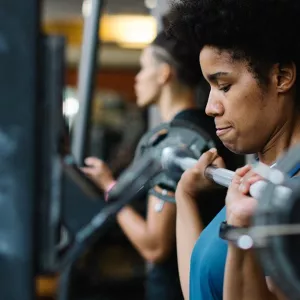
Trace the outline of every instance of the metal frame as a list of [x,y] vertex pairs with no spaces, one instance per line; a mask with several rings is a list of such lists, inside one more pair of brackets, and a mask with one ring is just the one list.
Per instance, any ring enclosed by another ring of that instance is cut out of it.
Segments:
[[87,147],[89,140],[88,134],[91,120],[91,107],[92,103],[95,79],[95,73],[97,62],[97,56],[99,45],[99,26],[100,18],[104,5],[104,0],[91,0],[90,11],[89,15],[86,18],[84,24],[84,28],[82,52],[79,69],[78,90],[78,96],[80,105],[80,109],[75,120],[74,132],[72,138],[72,152],[78,165],[83,165],[85,157],[87,153]]
[[62,196],[63,178],[62,161],[63,152],[67,150],[66,139],[64,129],[64,122],[62,112],[63,98],[64,76],[65,64],[64,66],[65,40],[62,36],[44,36],[41,40],[40,67],[39,72],[40,82],[39,121],[38,127],[40,139],[38,152],[36,158],[40,164],[38,178],[36,185],[38,190],[39,200],[37,204],[38,216],[37,237],[37,272],[42,273],[54,271],[58,262],[58,252],[56,249],[59,242],[59,233],[61,217]]
[[35,182],[37,177],[37,166],[36,159],[38,139],[37,141],[37,133],[38,78],[37,73],[38,69],[39,17],[39,0],[0,0],[1,9],[0,26],[0,93],[1,97],[0,106],[0,246],[0,294],[2,300],[33,300],[35,296],[34,274],[35,259],[34,250],[35,206],[37,195]]

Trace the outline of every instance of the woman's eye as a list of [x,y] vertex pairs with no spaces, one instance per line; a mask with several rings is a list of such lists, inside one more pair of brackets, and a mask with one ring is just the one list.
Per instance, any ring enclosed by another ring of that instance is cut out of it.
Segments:
[[232,85],[227,85],[222,87],[218,90],[220,90],[226,93],[227,92],[230,90],[231,86]]

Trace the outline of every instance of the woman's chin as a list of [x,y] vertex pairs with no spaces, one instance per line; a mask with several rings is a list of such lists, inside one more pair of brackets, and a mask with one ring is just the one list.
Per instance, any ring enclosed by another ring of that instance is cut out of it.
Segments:
[[150,99],[140,99],[138,98],[136,102],[138,107],[140,108],[144,108],[148,107],[153,104],[154,104],[154,101]]
[[146,99],[137,99],[137,105],[138,107],[143,108],[147,106],[147,101],[144,100]]
[[254,147],[250,147],[245,145],[241,145],[236,143],[223,142],[223,144],[227,149],[236,154],[241,155],[247,155],[256,153],[259,152],[255,150]]
[[245,149],[236,143],[232,142],[231,142],[225,141],[227,142],[223,142],[223,144],[227,149],[236,154],[245,154]]

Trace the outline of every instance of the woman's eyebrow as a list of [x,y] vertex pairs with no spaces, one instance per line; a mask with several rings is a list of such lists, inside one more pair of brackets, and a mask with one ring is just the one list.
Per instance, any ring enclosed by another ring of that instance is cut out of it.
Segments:
[[217,81],[220,77],[229,75],[229,73],[227,72],[215,72],[217,73],[210,74],[206,77],[211,81]]

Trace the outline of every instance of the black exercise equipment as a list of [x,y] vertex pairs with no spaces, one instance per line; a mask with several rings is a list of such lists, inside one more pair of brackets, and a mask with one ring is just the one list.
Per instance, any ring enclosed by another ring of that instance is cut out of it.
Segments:
[[39,82],[37,57],[39,56],[39,33],[37,25],[39,21],[39,9],[37,0],[21,1],[4,0],[0,2],[1,8],[0,29],[0,93],[1,97],[0,106],[0,228],[0,287],[1,299],[6,300],[34,300],[34,276],[36,235],[34,229],[37,197],[36,180],[38,176],[38,166],[36,161],[37,149],[37,134],[36,130],[37,118],[36,110],[39,103],[39,95],[37,89]]
[[75,125],[72,140],[72,150],[76,163],[81,166],[84,165],[84,160],[87,153],[87,146],[89,139],[89,132],[92,100],[94,88],[95,74],[97,62],[99,43],[99,25],[100,19],[104,6],[104,0],[90,0],[90,4],[89,15],[85,17],[83,38],[82,51],[79,69],[78,92],[78,96],[80,104],[80,109],[76,117]]
[[[300,179],[291,179],[287,184],[285,179],[280,183],[275,183],[269,182],[261,196],[257,210],[253,222],[253,239],[265,271],[267,275],[271,276],[275,283],[284,293],[290,300],[300,300],[300,259],[299,255],[300,251]],[[283,177],[287,174],[293,173],[293,170],[299,170],[300,164],[300,145],[292,148],[277,162],[276,169],[282,172]]]
[[[214,142],[207,132],[201,128],[200,128],[189,122],[180,120],[174,120],[169,123],[163,123],[159,125],[145,134],[140,141],[137,147],[133,164],[139,164],[141,160],[143,160],[145,155],[151,155],[156,161],[160,163],[162,167],[164,166],[163,158],[162,154],[166,148],[173,149],[184,149],[184,155],[194,159],[198,159],[202,153],[213,147],[216,147]],[[184,170],[180,168],[177,171],[175,176],[166,169],[162,168],[162,172],[156,175],[149,184],[151,194],[158,196],[159,198],[169,202],[175,202],[175,198],[167,194],[163,195],[157,192],[154,188],[157,185],[167,191],[175,192],[177,184]]]
[[[74,202],[78,200],[80,194],[79,185],[83,191],[86,184],[87,188],[86,194],[92,190],[89,180],[82,175],[75,162],[72,162],[72,157],[65,157],[63,165],[63,169],[68,178],[76,182],[72,189],[76,191],[72,196],[64,194],[63,203],[67,203],[61,217],[62,224],[71,232],[70,248],[60,257],[59,264],[54,268],[63,270],[60,293],[59,300],[68,299],[67,285],[68,279],[72,264],[78,259],[92,242],[106,232],[109,225],[113,222],[118,211],[127,204],[137,199],[145,200],[149,189],[157,185],[163,185],[164,189],[175,190],[179,178],[172,179],[163,167],[162,154],[165,148],[175,148],[182,147],[189,153],[190,157],[198,158],[205,151],[214,146],[214,144],[207,133],[201,129],[194,126],[188,122],[175,122],[162,124],[145,135],[142,139],[137,149],[135,159],[129,167],[122,173],[113,189],[109,193],[109,200],[107,204],[104,204],[102,199],[97,202],[101,203],[98,208],[93,207],[94,211],[84,215],[92,216],[90,220],[80,218],[84,205],[86,212],[91,205],[87,203],[78,205],[80,209],[70,217],[66,219],[69,210],[73,210]],[[165,196],[165,200],[175,202],[174,198]],[[97,189],[95,186],[95,193],[97,197]],[[72,224],[76,221],[76,227]]]
[[[131,167],[132,172],[128,171],[120,179],[109,197],[116,199],[106,206],[102,192],[81,172],[77,165],[77,160],[70,156],[70,145],[62,114],[62,102],[64,63],[64,38],[42,36],[40,29],[38,0],[31,0],[25,3],[19,0],[11,1],[3,0],[1,4],[2,17],[1,22],[1,73],[0,91],[2,99],[0,104],[1,168],[0,181],[1,193],[0,231],[1,241],[0,254],[1,280],[0,284],[1,298],[5,300],[34,299],[34,284],[36,275],[61,271],[63,265],[68,265],[80,255],[82,249],[99,233],[109,224],[119,209],[144,191],[143,186],[145,182],[150,180],[161,171],[161,165],[156,163],[152,156],[143,155],[143,161]],[[158,149],[166,140],[160,144],[156,141]],[[170,130],[168,138],[173,136]],[[129,193],[131,185],[133,192]],[[86,85],[91,89],[92,85]]]
[[[0,110],[0,139],[1,145],[0,158],[1,162],[0,185],[1,200],[0,235],[1,239],[0,256],[0,291],[2,300],[31,300],[35,298],[35,280],[37,275],[57,271],[61,260],[67,251],[57,247],[64,232],[68,233],[68,246],[72,244],[76,231],[80,229],[82,223],[86,224],[104,204],[102,194],[86,177],[64,158],[69,146],[62,114],[63,71],[64,67],[64,40],[60,37],[46,37],[40,33],[40,9],[38,0],[21,1],[2,0],[1,5],[0,63],[2,67],[0,73],[0,91],[1,95]],[[66,214],[64,197],[77,188],[76,201],[87,210],[92,207],[93,215],[89,214],[82,220],[83,213],[77,214],[69,210]],[[96,201],[91,201],[91,193]],[[84,192],[89,190],[89,196]],[[70,220],[77,220],[71,224]]]

